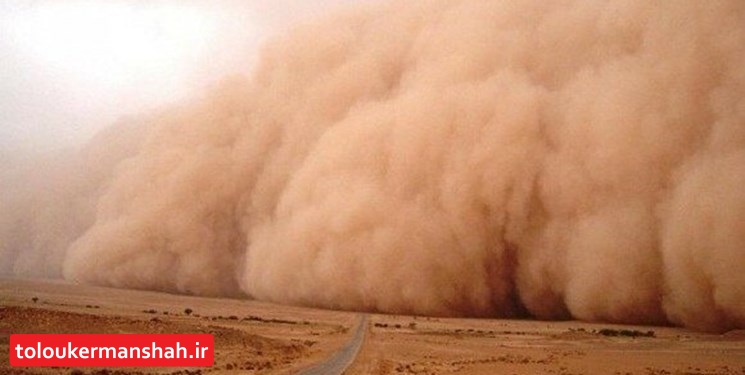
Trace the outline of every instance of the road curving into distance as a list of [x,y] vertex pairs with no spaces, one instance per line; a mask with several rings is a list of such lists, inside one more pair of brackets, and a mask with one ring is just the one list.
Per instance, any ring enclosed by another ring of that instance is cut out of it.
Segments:
[[300,375],[341,375],[354,361],[364,341],[365,335],[367,331],[368,322],[368,316],[364,313],[360,318],[358,325],[353,337],[339,350],[327,359],[298,373]]

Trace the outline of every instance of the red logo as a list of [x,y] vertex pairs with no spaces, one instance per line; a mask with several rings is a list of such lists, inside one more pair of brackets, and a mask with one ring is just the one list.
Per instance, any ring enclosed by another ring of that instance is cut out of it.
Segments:
[[150,367],[197,367],[212,366],[214,362],[214,337],[210,334],[11,334],[10,339],[10,365],[14,367],[20,366],[103,367],[143,366]]

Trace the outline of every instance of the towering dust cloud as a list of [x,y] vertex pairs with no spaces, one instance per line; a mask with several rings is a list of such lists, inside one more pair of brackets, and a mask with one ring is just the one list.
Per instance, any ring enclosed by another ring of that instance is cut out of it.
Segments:
[[595,321],[678,324],[714,332],[745,326],[745,1],[536,1],[421,0],[367,6],[300,27],[266,45],[252,79],[227,79],[200,102],[191,102],[144,120],[142,125],[121,124],[98,137],[53,172],[26,166],[6,171],[2,185],[2,272],[19,275],[59,275],[77,282],[208,295],[245,295],[264,300],[332,308],[420,314],[503,317],[527,315],[543,319],[575,318]]

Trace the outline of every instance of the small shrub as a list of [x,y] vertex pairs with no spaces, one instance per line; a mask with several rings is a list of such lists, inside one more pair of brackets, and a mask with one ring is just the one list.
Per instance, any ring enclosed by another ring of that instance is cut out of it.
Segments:
[[187,315],[191,315],[193,311],[191,308],[186,308],[184,311],[185,314]]

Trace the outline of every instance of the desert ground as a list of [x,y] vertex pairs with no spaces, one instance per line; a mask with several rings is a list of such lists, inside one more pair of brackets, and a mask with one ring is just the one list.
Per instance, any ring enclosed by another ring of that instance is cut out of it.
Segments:
[[[345,373],[350,374],[610,374],[614,375],[637,374],[661,375],[674,374],[745,374],[745,331],[733,331],[722,334],[703,333],[675,327],[631,326],[571,321],[551,322],[524,320],[468,319],[422,317],[355,313],[285,306],[249,300],[206,298],[150,292],[75,285],[60,281],[0,279],[0,374],[20,374],[93,373],[97,374],[160,373],[196,374],[205,373],[290,374],[308,369],[334,355],[354,337],[359,323],[363,322],[365,335],[356,357]],[[9,363],[9,336],[13,333],[212,333],[215,338],[215,364],[208,368],[10,368]]]

